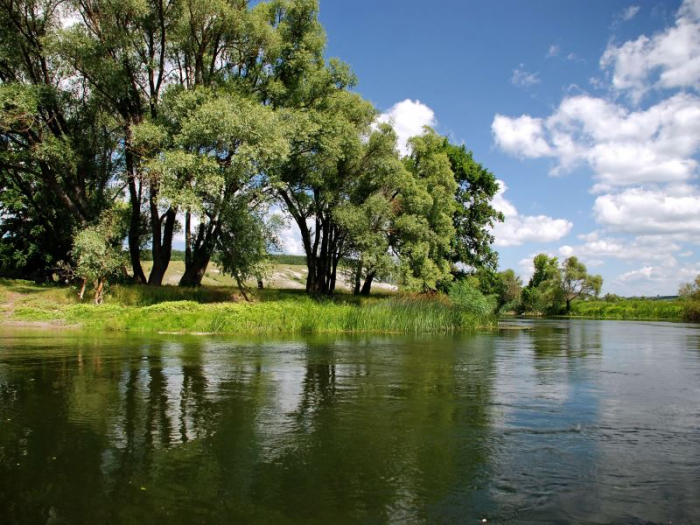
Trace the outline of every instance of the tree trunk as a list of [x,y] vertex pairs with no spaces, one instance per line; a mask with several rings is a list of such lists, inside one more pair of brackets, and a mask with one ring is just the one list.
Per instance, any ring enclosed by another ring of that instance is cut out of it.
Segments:
[[84,278],[82,279],[81,288],[78,294],[79,301],[80,300],[81,302],[84,298],[84,295],[86,287],[87,282],[87,278]]
[[359,295],[361,288],[361,277],[363,264],[362,261],[358,261],[354,274],[353,279],[354,277],[353,295]]
[[237,274],[235,277],[238,287],[242,294],[246,302],[250,302],[249,296],[247,294],[245,290],[245,287],[240,278]]
[[96,284],[95,290],[94,301],[96,305],[100,305],[103,301],[103,297],[104,285],[105,281],[104,278],[99,278]]
[[366,296],[370,295],[371,287],[376,274],[377,273],[373,271],[368,273],[363,285],[360,293],[361,295]]
[[130,260],[132,266],[134,282],[145,284],[147,280],[141,264],[140,255],[140,236],[141,214],[141,196],[140,191],[137,191],[136,183],[133,175],[130,173],[128,183],[131,206],[131,213],[128,240]]
[[566,313],[569,314],[571,309],[571,299],[567,298],[566,301]]
[[200,285],[207,268],[210,261],[210,255],[205,249],[198,249],[200,250],[195,250],[191,257],[191,261],[189,265],[187,265],[184,273],[179,282],[179,286],[188,287],[196,287]]
[[151,190],[151,215],[152,237],[153,266],[147,283],[152,286],[161,286],[170,261],[172,250],[172,240],[177,213],[173,208],[169,208],[162,220],[159,214],[156,202],[157,198],[157,190]]

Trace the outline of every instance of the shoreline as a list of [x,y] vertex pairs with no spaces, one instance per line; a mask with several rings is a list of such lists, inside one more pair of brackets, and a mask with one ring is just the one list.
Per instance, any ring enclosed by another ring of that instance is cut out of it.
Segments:
[[29,282],[0,280],[0,309],[4,318],[0,325],[10,328],[36,328],[50,330],[81,330],[161,334],[206,335],[310,334],[317,333],[385,333],[389,334],[426,333],[448,333],[496,327],[497,321],[494,315],[474,312],[454,304],[448,298],[396,293],[363,297],[342,294],[317,300],[295,290],[268,289],[255,292],[255,301],[247,302],[237,297],[237,291],[230,287],[204,287],[193,289],[170,287],[153,288],[128,285],[117,285],[111,288],[103,305],[76,302],[73,288],[35,285]]

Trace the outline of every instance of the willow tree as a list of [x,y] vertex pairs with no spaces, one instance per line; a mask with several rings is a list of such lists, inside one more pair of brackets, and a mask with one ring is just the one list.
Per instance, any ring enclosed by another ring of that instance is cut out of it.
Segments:
[[474,160],[472,152],[463,145],[458,146],[450,143],[446,137],[443,143],[443,150],[447,154],[457,187],[455,194],[456,205],[453,220],[455,235],[453,243],[453,262],[463,264],[473,268],[484,268],[495,271],[497,267],[498,255],[492,248],[494,238],[491,232],[496,222],[502,222],[504,218],[503,214],[495,209],[492,201],[499,188],[496,178],[490,171]]
[[290,215],[298,226],[307,259],[308,272],[306,288],[309,293],[328,294],[333,293],[337,276],[337,268],[347,240],[347,231],[335,216],[335,211],[346,201],[357,174],[358,164],[362,162],[363,136],[368,133],[376,115],[374,108],[358,96],[344,90],[323,99],[311,112],[294,111],[292,138],[292,152],[287,162],[276,173],[275,188]]
[[109,133],[113,123],[91,92],[85,90],[56,59],[53,49],[56,31],[60,26],[60,1],[0,1],[0,208],[3,218],[0,252],[4,266],[10,266],[20,274],[33,273],[44,278],[71,249],[73,229],[94,221],[113,196],[112,180],[116,142]]
[[399,200],[403,189],[410,185],[410,173],[400,159],[397,152],[397,135],[389,125],[383,124],[376,127],[367,139],[362,141],[362,153],[357,157],[353,172],[354,176],[348,180],[347,199],[335,209],[335,217],[344,229],[347,237],[345,255],[351,262],[354,294],[369,295],[373,281],[377,275],[390,273],[396,269],[397,261],[393,248],[396,242],[397,232],[395,221],[400,210]]
[[69,13],[78,22],[64,32],[58,48],[62,57],[79,72],[81,78],[115,116],[119,123],[121,136],[123,171],[129,192],[132,209],[129,243],[132,266],[136,280],[146,281],[139,259],[144,217],[148,220],[153,263],[148,282],[156,285],[161,284],[169,263],[178,210],[170,207],[162,208],[160,179],[145,176],[141,157],[134,144],[134,128],[145,121],[159,119],[164,91],[174,85],[187,90],[230,83],[247,84],[245,90],[252,91],[258,88],[267,66],[266,53],[271,49],[271,60],[277,59],[274,50],[277,40],[268,19],[270,9],[266,6],[250,9],[245,0],[172,0],[168,2],[157,0],[128,0],[117,2],[110,0],[79,0],[66,4],[73,6]]
[[455,232],[453,217],[457,206],[455,196],[458,186],[453,173],[448,156],[444,150],[444,138],[432,130],[427,128],[422,135],[410,139],[411,154],[405,160],[405,165],[411,176],[407,185],[401,189],[400,213],[396,220],[397,231],[395,249],[400,259],[402,280],[407,287],[420,291],[436,290],[440,283],[449,282],[452,278],[451,271],[452,267],[453,243]]
[[[243,198],[252,205],[265,197],[265,173],[281,163],[287,154],[286,125],[281,116],[269,107],[262,106],[253,98],[236,92],[203,88],[188,90],[177,87],[166,95],[160,118],[136,128],[137,143],[153,154],[144,167],[150,179],[157,182],[160,189],[159,207],[186,212],[185,236],[186,246],[186,268],[179,284],[186,286],[199,286],[233,209],[238,209]],[[192,216],[197,222],[193,232],[190,222]]]
[[565,301],[567,315],[570,311],[572,301],[580,298],[597,297],[601,291],[603,280],[600,275],[592,275],[588,273],[585,264],[581,262],[574,256],[566,259],[562,265],[559,285]]

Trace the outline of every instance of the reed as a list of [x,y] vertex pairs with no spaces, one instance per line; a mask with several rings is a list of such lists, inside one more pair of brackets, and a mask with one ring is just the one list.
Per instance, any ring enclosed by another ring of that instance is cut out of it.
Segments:
[[[187,289],[166,286],[157,288],[141,286],[115,286],[110,291],[105,304],[98,306],[87,303],[76,304],[76,299],[71,299],[68,303],[48,300],[27,304],[25,295],[12,313],[12,319],[26,321],[48,321],[97,329],[138,332],[210,333],[225,334],[367,332],[404,333],[441,333],[495,326],[495,317],[479,308],[471,308],[469,304],[456,303],[443,295],[432,296],[401,294],[364,298],[341,294],[333,298],[318,300],[298,291],[284,290],[264,290],[256,293],[254,302],[241,301],[235,289],[228,287],[207,287]],[[63,290],[62,297],[72,297]]]
[[683,320],[684,302],[677,300],[666,300],[635,299],[631,300],[622,300],[614,302],[600,301],[589,301],[573,302],[571,316],[589,317],[606,319],[637,320]]

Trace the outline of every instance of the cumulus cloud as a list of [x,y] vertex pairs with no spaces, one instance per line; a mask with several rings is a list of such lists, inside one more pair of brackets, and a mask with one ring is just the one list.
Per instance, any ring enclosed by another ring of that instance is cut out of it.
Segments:
[[546,58],[552,58],[558,56],[560,52],[560,46],[558,45],[552,44],[554,45],[551,45],[546,56]]
[[279,236],[282,253],[293,255],[304,255],[305,251],[304,250],[299,229],[296,224],[288,223],[285,228],[281,231]]
[[694,263],[678,267],[670,265],[663,266],[655,265],[645,265],[618,275],[611,283],[611,289],[618,293],[653,296],[654,295],[666,295],[675,294],[683,283],[692,281],[700,272],[700,264]]
[[615,231],[636,233],[679,234],[691,234],[700,237],[700,194],[691,187],[683,185],[679,187],[670,187],[662,189],[633,188],[617,194],[608,194],[597,197],[594,206],[594,214],[599,223]]
[[548,157],[555,159],[556,164],[552,170],[553,175],[562,173],[580,164],[588,165],[604,188],[646,183],[687,181],[692,178],[698,163],[693,157],[700,149],[700,97],[685,93],[679,93],[645,110],[633,111],[611,101],[587,95],[572,96],[564,99],[554,113],[545,119],[524,115],[513,118],[498,114],[493,118],[492,131],[496,145],[512,155],[531,158]]
[[674,25],[650,37],[643,35],[635,40],[627,41],[622,44],[610,43],[606,49],[600,60],[601,67],[609,71],[612,77],[612,84],[615,89],[625,91],[634,102],[639,102],[650,89],[690,88],[698,91],[700,84],[700,0],[685,0],[678,11]]
[[534,158],[551,156],[553,153],[545,137],[544,120],[526,115],[516,118],[511,118],[497,114],[492,124],[492,130],[496,144],[505,151],[516,156]]
[[526,87],[526,88],[541,82],[538,72],[532,73],[529,72],[524,69],[524,64],[521,63],[513,72],[511,79],[511,84],[518,86]]
[[639,236],[633,239],[614,237],[601,237],[596,231],[594,235],[578,236],[584,243],[572,246],[566,245],[559,248],[559,254],[563,257],[569,257],[573,255],[588,261],[596,261],[608,259],[616,259],[626,261],[640,261],[644,263],[659,263],[668,264],[676,261],[671,254],[681,249],[680,245],[670,240],[651,236]]
[[435,127],[437,123],[434,111],[426,105],[417,100],[407,99],[394,105],[390,109],[379,116],[378,122],[383,123],[390,123],[394,128],[398,136],[399,151],[404,156],[410,153],[407,142],[409,138],[422,134],[424,126]]
[[497,223],[492,230],[495,240],[494,245],[502,247],[521,245],[526,242],[540,242],[544,243],[558,241],[568,234],[573,226],[572,222],[562,219],[554,219],[545,215],[529,216],[519,214],[515,206],[503,196],[508,187],[503,181],[499,181],[500,188],[493,200],[493,206],[504,215],[505,219],[504,223]]

